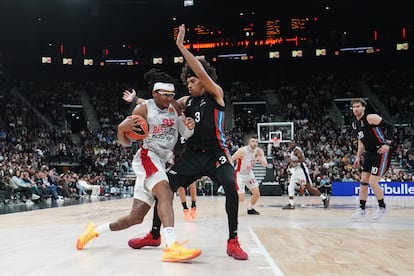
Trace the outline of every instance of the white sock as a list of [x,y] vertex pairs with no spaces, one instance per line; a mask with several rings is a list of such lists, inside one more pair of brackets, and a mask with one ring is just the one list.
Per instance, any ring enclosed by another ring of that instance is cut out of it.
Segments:
[[95,230],[99,233],[97,234],[103,234],[111,231],[110,228],[110,223],[106,223],[104,224],[103,224],[99,226],[97,226]]
[[177,239],[176,238],[175,230],[174,227],[165,227],[164,229],[163,227],[164,236],[166,243],[167,247],[171,246]]
[[324,194],[321,194],[320,197],[323,201],[324,200],[327,198]]
[[248,205],[248,208],[246,209],[250,210],[254,208],[254,204],[253,206],[250,202]]
[[289,204],[293,206],[294,206],[294,200],[293,199],[289,199]]

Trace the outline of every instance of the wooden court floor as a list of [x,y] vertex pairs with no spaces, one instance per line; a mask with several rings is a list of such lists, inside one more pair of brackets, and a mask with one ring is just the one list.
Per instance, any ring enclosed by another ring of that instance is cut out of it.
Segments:
[[[358,197],[332,197],[330,208],[324,210],[318,197],[306,197],[296,198],[297,209],[293,210],[281,210],[287,202],[287,196],[261,196],[257,209],[262,215],[254,216],[246,214],[247,201],[240,203],[239,238],[241,245],[249,254],[249,261],[238,261],[226,256],[227,222],[224,209],[225,198],[221,196],[198,197],[198,217],[189,223],[184,220],[178,197],[174,201],[177,234],[180,240],[189,240],[187,247],[198,247],[203,251],[201,256],[187,263],[165,263],[161,261],[162,247],[136,250],[130,249],[127,244],[128,239],[145,234],[150,229],[152,213],[148,214],[144,223],[123,231],[106,233],[93,240],[81,252],[75,249],[76,239],[90,220],[99,224],[112,221],[128,213],[132,202],[130,198],[100,201],[96,200],[86,204],[36,210],[0,215],[0,262],[2,269],[1,275],[181,275],[206,275],[210,276],[233,275],[241,276],[300,275],[414,275],[414,197],[387,197],[386,202],[390,209],[382,221],[373,221],[369,218],[357,221],[349,219],[358,204]],[[368,203],[369,217],[375,211],[376,201],[371,197]]]

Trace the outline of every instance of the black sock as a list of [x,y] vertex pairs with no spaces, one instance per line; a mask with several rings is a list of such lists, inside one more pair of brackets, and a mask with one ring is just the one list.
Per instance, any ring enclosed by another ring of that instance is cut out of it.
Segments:
[[365,210],[366,206],[366,200],[360,200],[360,208],[364,210]]
[[191,206],[191,208],[196,208],[196,201],[192,201]]
[[383,208],[387,208],[386,207],[384,200],[385,199],[380,199],[382,200],[378,200],[379,206],[379,207]]
[[182,202],[183,209],[188,209],[187,204],[186,202]]
[[159,238],[160,236],[160,229],[157,227],[153,227],[151,231],[151,233],[154,240],[155,238],[155,240]]

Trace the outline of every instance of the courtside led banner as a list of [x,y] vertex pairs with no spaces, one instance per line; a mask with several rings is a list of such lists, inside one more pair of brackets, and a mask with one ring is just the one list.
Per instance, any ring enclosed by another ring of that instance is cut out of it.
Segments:
[[[397,196],[414,196],[414,182],[379,182],[380,185],[384,192],[384,195]],[[332,196],[359,196],[360,183],[358,182],[332,182]],[[369,186],[369,194],[374,195],[372,190]]]

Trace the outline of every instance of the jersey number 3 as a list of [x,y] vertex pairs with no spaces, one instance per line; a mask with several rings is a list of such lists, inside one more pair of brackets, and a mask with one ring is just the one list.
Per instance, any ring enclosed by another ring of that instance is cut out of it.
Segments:
[[200,112],[197,112],[194,114],[195,118],[196,119],[194,119],[196,123],[200,122],[201,119]]

